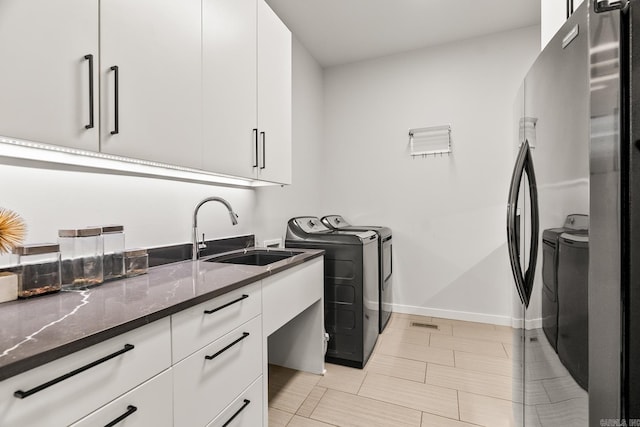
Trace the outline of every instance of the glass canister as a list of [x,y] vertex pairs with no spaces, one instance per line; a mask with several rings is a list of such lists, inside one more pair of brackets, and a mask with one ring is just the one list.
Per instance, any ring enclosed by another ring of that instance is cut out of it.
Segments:
[[62,286],[66,289],[73,289],[82,288],[95,285],[102,283],[104,279],[103,266],[103,250],[102,227],[93,227],[90,228],[59,230],[59,241],[61,253]]
[[130,249],[125,252],[125,268],[127,277],[131,277],[140,275],[144,274],[148,272],[148,255],[146,249]]
[[124,259],[125,241],[124,227],[121,225],[105,225],[100,227],[102,231],[103,247],[103,269],[104,281],[119,279],[125,277],[125,263]]
[[12,252],[16,257],[16,266],[14,272],[18,274],[18,298],[25,298],[60,291],[61,284],[60,245],[51,243],[45,243],[41,244],[35,244],[16,246]]

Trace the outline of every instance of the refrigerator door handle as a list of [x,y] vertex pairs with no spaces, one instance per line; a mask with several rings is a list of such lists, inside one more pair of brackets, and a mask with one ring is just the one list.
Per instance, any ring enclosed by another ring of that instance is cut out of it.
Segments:
[[[530,149],[528,140],[521,145],[516,161],[510,185],[507,209],[507,243],[512,271],[518,293],[523,304],[528,307],[533,286],[538,248],[539,219],[537,193],[537,187]],[[529,192],[531,200],[531,239],[529,259],[529,265],[524,273],[519,258],[519,237],[517,231],[517,204],[520,187],[524,173],[528,175]]]
[[531,234],[530,243],[529,262],[524,277],[524,288],[527,298],[524,306],[528,307],[534,284],[534,280],[538,254],[539,226],[539,210],[537,186],[533,161],[528,142],[525,140],[527,154],[527,158],[525,164],[525,173],[527,174],[528,180],[530,203]]

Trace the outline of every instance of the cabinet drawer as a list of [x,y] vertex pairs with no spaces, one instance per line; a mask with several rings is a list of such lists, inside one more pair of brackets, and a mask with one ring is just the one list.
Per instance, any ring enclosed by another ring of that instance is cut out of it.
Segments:
[[[1,382],[0,383],[0,425],[10,427],[68,425],[97,409],[171,366],[171,348],[169,318],[165,318],[131,331]],[[107,360],[22,399],[14,396],[14,392],[20,390],[26,392],[44,384],[109,356],[115,356]]]
[[260,282],[255,283],[233,291],[211,300],[178,313],[172,316],[173,361],[176,363],[197,350],[212,342],[259,314],[261,310],[261,293]]
[[268,278],[262,280],[263,318],[265,335],[270,335],[315,302],[323,297],[324,291],[324,258],[318,258]]
[[218,415],[215,420],[208,424],[207,427],[221,427],[225,426],[232,427],[258,427],[263,425],[262,418],[263,404],[262,400],[263,390],[262,381],[263,377],[261,377],[252,384],[237,398]]
[[174,374],[174,426],[203,426],[212,420],[249,385],[261,375],[262,359],[261,317],[258,316],[173,366]]
[[169,369],[127,393],[79,421],[71,427],[87,427],[104,426],[119,420],[115,425],[125,427],[171,427],[173,423],[172,402],[172,373]]

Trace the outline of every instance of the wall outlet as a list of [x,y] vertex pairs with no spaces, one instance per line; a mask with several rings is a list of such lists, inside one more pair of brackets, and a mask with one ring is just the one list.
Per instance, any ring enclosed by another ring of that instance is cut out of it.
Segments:
[[282,238],[277,238],[273,239],[263,240],[263,247],[268,248],[281,248],[283,247],[283,243]]

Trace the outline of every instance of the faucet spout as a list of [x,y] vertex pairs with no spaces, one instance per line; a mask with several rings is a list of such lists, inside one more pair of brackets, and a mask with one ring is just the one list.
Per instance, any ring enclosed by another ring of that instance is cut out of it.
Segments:
[[231,211],[229,213],[232,224],[233,225],[237,225],[238,223],[238,216],[235,212]]
[[199,257],[199,250],[197,224],[197,218],[199,210],[205,203],[212,201],[220,202],[227,208],[231,222],[234,226],[238,224],[238,216],[233,210],[229,202],[222,198],[218,197],[209,197],[204,199],[196,205],[193,215],[193,221],[192,225],[193,231],[193,237],[192,244],[193,242],[192,253],[192,259],[196,261]]

